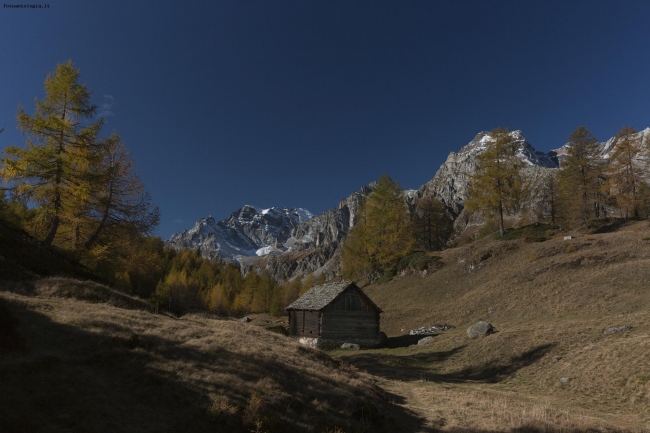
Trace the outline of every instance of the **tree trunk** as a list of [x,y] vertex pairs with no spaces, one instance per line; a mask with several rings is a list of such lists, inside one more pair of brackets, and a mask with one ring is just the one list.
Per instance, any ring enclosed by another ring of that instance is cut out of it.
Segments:
[[501,233],[501,237],[502,236],[506,234],[506,231],[503,226],[503,203],[499,202],[499,233]]
[[44,242],[45,246],[50,246],[52,243],[58,229],[59,221],[59,217],[55,216],[53,220],[52,225],[48,234]]
[[106,223],[109,213],[109,208],[108,205],[105,209],[102,219],[99,225],[95,231],[90,237],[84,245],[86,249],[90,249],[97,239],[99,235],[103,229]]

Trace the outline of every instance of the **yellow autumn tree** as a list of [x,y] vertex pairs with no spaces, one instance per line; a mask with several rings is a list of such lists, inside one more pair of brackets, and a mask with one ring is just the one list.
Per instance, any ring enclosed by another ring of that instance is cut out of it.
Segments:
[[415,240],[403,191],[397,182],[392,180],[388,175],[384,174],[379,179],[373,191],[362,203],[355,223],[345,243],[342,260],[342,275],[346,278],[358,281],[372,281],[385,272],[395,267],[398,261],[412,250]]
[[481,211],[489,217],[494,217],[498,218],[499,230],[502,236],[505,232],[504,223],[504,216],[516,210],[525,194],[525,188],[520,173],[523,163],[516,155],[518,148],[515,140],[507,129],[496,128],[490,132],[490,138],[486,143],[486,150],[477,156],[474,170],[469,179],[468,197],[464,204],[470,211]]

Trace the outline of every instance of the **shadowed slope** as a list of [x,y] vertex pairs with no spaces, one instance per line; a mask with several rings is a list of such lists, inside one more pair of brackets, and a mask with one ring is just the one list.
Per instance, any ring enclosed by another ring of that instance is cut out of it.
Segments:
[[[340,427],[346,430],[394,431],[396,422],[420,423],[412,413],[392,406],[383,393],[368,377],[318,351],[303,347],[287,338],[244,323],[191,316],[180,319],[134,310],[119,309],[108,305],[47,296],[47,289],[40,287],[34,297],[0,290],[0,310],[4,319],[0,324],[0,381],[2,388],[0,395],[0,431],[8,432],[53,431],[137,432],[210,431],[321,432]],[[79,293],[86,297],[92,286]]]

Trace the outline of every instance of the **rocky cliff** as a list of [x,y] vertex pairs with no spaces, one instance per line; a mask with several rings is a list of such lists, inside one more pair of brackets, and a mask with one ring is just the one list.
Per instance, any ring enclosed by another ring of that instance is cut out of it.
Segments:
[[[488,132],[481,132],[469,143],[456,152],[451,152],[444,163],[431,180],[420,188],[417,193],[418,198],[425,196],[431,196],[439,198],[454,217],[458,217],[464,208],[463,202],[467,195],[468,179],[474,171],[476,156],[482,153],[491,139]],[[557,169],[559,165],[555,150],[548,153],[536,151],[532,145],[527,142],[520,131],[512,131],[510,134],[517,144],[518,150],[517,156],[522,160],[527,167],[538,167],[550,169]]]

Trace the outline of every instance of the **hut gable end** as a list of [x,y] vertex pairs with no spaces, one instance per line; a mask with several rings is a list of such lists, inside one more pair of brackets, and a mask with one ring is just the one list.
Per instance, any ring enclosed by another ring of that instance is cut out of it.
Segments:
[[342,292],[331,302],[323,310],[338,310],[367,312],[376,310],[376,306],[361,292],[359,290],[355,290],[355,286],[350,286]]

